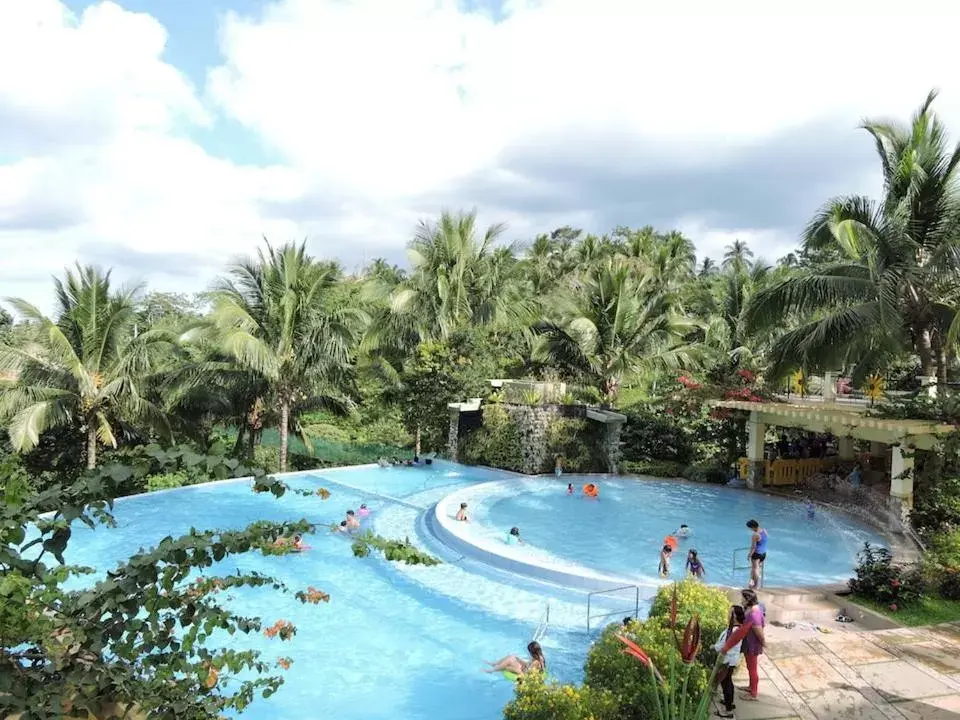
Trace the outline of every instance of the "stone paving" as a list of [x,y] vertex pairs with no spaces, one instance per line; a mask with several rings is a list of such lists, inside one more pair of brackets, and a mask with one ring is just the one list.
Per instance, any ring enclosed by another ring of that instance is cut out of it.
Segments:
[[[960,622],[937,626],[865,632],[851,631],[845,626],[826,634],[815,630],[801,632],[768,626],[767,652],[760,660],[760,701],[737,700],[736,719],[748,720],[960,720]],[[739,688],[746,685],[746,667],[741,663],[734,680]]]

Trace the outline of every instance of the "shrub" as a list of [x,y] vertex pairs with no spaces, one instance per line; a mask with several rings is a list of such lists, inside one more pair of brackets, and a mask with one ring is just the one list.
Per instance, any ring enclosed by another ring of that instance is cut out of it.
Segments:
[[499,405],[485,405],[483,411],[483,425],[463,439],[460,451],[461,456],[465,463],[483,465],[517,471],[523,471],[523,460],[520,431],[505,409]]
[[146,486],[148,492],[166,489],[170,489],[192,484],[187,474],[182,471],[165,473],[146,476]]
[[629,474],[646,475],[661,478],[678,478],[683,476],[686,467],[684,464],[672,461],[642,461],[636,462],[626,461],[621,464],[622,473]]
[[[618,717],[622,720],[646,720],[657,717],[657,688],[648,670],[642,667],[637,659],[623,652],[623,645],[615,636],[621,632],[642,648],[657,667],[665,671],[674,663],[676,667],[682,663],[673,632],[655,619],[644,622],[634,622],[626,629],[619,625],[610,625],[589,651],[585,669],[585,684],[593,690],[608,693],[618,700]],[[695,708],[708,683],[710,671],[698,662],[691,666],[687,687],[688,704]],[[703,643],[709,639],[704,635]]]
[[730,475],[726,468],[718,464],[712,463],[698,463],[686,467],[683,471],[682,476],[686,479],[698,482],[702,482],[714,484],[724,484],[728,483]]
[[633,409],[626,412],[627,422],[622,431],[623,459],[629,461],[668,461],[686,464],[693,459],[694,449],[690,436],[683,428],[676,419],[654,414],[650,411]]
[[677,627],[683,627],[695,613],[699,615],[702,635],[702,645],[698,659],[707,666],[712,666],[716,658],[713,646],[723,631],[727,627],[730,603],[726,595],[722,590],[693,578],[688,578],[671,585],[660,586],[649,611],[649,619],[665,626],[669,623],[675,590],[677,602]]
[[258,444],[254,449],[253,465],[268,473],[277,472],[279,467],[279,448],[271,445]]
[[960,567],[953,566],[941,568],[938,580],[937,590],[940,596],[945,599],[955,601],[960,601]]
[[607,464],[602,452],[600,433],[602,429],[599,425],[580,419],[557,417],[550,422],[546,432],[547,460],[548,467],[541,468],[542,473],[554,470],[555,456],[560,455],[563,459],[563,469],[568,472],[597,472],[607,470]]
[[611,693],[586,686],[578,687],[570,685],[562,685],[546,682],[540,673],[525,676],[517,685],[515,698],[504,708],[503,715],[504,720],[619,720],[618,705]]
[[855,570],[855,577],[849,581],[849,588],[853,594],[887,605],[893,610],[919,602],[925,584],[921,573],[917,570],[908,571],[900,566],[894,564],[892,554],[888,549],[875,547],[866,542],[858,555],[858,564]]

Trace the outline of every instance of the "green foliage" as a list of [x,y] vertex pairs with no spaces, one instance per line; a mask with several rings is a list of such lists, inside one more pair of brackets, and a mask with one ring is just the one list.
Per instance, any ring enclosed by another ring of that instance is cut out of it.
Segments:
[[660,478],[679,478],[683,476],[687,466],[680,463],[669,461],[623,461],[620,467],[622,473],[626,474],[645,475]]
[[657,592],[649,612],[650,621],[656,621],[665,626],[669,625],[673,600],[675,590],[677,601],[677,625],[683,627],[695,615],[699,616],[702,635],[702,644],[698,659],[707,666],[711,666],[717,657],[713,646],[728,623],[730,603],[725,593],[718,588],[704,583],[694,578],[687,578],[672,585],[662,585]]
[[[619,625],[610,625],[590,649],[585,667],[585,684],[593,690],[608,693],[618,700],[618,717],[622,720],[648,720],[658,717],[657,687],[649,670],[636,658],[623,652],[624,646],[615,636],[621,632],[643,649],[657,668],[663,669],[683,665],[673,631],[663,626],[658,617],[644,622],[634,622],[626,629]],[[688,706],[696,708],[708,684],[710,671],[698,662],[690,666],[690,674],[685,687]],[[680,688],[670,688],[680,693]]]
[[504,720],[620,720],[618,703],[612,693],[604,690],[596,690],[587,686],[560,685],[546,681],[540,673],[534,673],[523,677],[517,685],[515,698],[504,708],[503,715]]
[[858,564],[855,570],[855,577],[849,581],[849,588],[854,595],[872,600],[887,606],[893,611],[916,604],[920,600],[925,588],[924,578],[919,570],[907,570],[894,563],[892,554],[888,549],[875,547],[866,542],[858,555]]
[[563,457],[563,471],[577,473],[601,472],[607,469],[601,446],[603,429],[600,424],[577,418],[556,417],[549,423],[546,433],[547,454],[545,467],[541,468],[541,472],[549,472],[554,469],[556,456]]
[[[135,715],[171,720],[213,720],[225,713],[244,710],[258,693],[268,698],[283,682],[257,652],[218,647],[211,635],[259,632],[264,627],[259,618],[236,615],[217,601],[219,593],[242,587],[289,591],[284,584],[263,575],[238,571],[221,576],[194,575],[232,556],[312,528],[306,521],[284,524],[261,522],[239,531],[193,531],[179,538],[165,537],[154,549],[142,550],[109,572],[104,579],[77,592],[65,590],[62,583],[83,570],[64,566],[63,555],[71,538],[71,522],[81,522],[89,527],[112,522],[110,511],[113,496],[135,475],[145,479],[154,463],[169,465],[172,459],[189,467],[204,465],[215,474],[223,459],[194,457],[183,449],[164,450],[154,445],[125,465],[110,463],[85,473],[75,482],[53,485],[35,493],[24,494],[22,473],[7,459],[0,468],[4,497],[0,526],[0,652],[0,716],[22,713],[24,717],[62,717],[81,710],[100,718],[113,717],[119,708],[133,709]],[[253,490],[283,496],[287,486],[236,465],[234,471],[254,475]],[[293,636],[296,627],[280,619],[264,632],[282,641]],[[294,595],[303,602],[316,604],[328,597],[311,587]]]
[[628,420],[621,433],[623,460],[635,462],[666,461],[686,465],[692,461],[694,453],[693,444],[688,430],[681,425],[677,417],[655,412],[648,408],[632,408],[624,412]]
[[718,464],[717,463],[697,463],[687,466],[682,473],[682,477],[689,480],[714,484],[725,484],[729,481],[730,473],[728,469]]
[[483,424],[463,439],[459,450],[461,459],[468,464],[491,466],[519,472],[523,470],[523,460],[520,430],[503,407],[495,404],[483,406]]
[[960,529],[960,432],[954,431],[941,439],[937,448],[932,452],[917,451],[915,455],[914,480],[914,506],[911,512],[911,523],[926,540],[931,541],[939,535]]
[[167,489],[177,488],[182,486],[191,484],[189,478],[185,472],[179,471],[180,472],[165,473],[153,475],[149,475],[145,478],[147,491],[150,492]]
[[369,556],[371,547],[380,551],[388,561],[399,562],[409,565],[417,565],[432,566],[441,564],[440,560],[417,548],[406,537],[403,541],[384,538],[368,530],[355,538],[352,544],[352,550],[355,557],[364,558]]

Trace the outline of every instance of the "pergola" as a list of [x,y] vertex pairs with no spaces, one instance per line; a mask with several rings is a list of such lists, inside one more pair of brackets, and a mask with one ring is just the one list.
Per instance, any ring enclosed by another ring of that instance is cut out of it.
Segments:
[[939,438],[954,430],[953,426],[917,419],[895,419],[874,417],[867,414],[868,407],[862,403],[843,401],[756,402],[733,400],[724,400],[713,403],[716,407],[749,412],[747,455],[748,470],[746,480],[748,487],[755,488],[763,484],[766,465],[764,455],[766,431],[768,427],[786,427],[803,429],[813,432],[830,434],[837,438],[840,460],[854,460],[853,439],[871,442],[871,455],[879,455],[883,446],[890,446],[890,495],[899,503],[901,512],[909,512],[913,504],[913,450],[932,450]]

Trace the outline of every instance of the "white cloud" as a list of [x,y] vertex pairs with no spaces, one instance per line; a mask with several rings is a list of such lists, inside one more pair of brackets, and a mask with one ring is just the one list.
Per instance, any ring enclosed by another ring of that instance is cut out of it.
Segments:
[[[484,13],[461,11],[453,0],[279,0],[251,19],[228,13],[219,32],[223,64],[210,70],[206,88],[197,88],[163,57],[167,31],[153,18],[104,1],[73,17],[58,0],[0,0],[0,67],[17,69],[0,75],[0,295],[17,294],[48,303],[48,276],[75,259],[122,257],[124,249],[157,256],[145,278],[168,289],[199,289],[226,255],[250,251],[263,233],[279,241],[311,235],[314,250],[355,260],[402,245],[420,213],[437,211],[430,198],[469,208],[480,201],[466,193],[449,197],[460,179],[484,173],[510,197],[510,174],[501,167],[505,150],[523,149],[562,158],[600,135],[643,146],[651,173],[659,167],[714,168],[749,145],[813,121],[831,119],[850,127],[850,142],[866,142],[853,129],[862,115],[907,116],[934,85],[945,89],[936,109],[954,126],[960,123],[960,91],[952,76],[954,18],[945,2],[916,2],[907,18],[890,15],[893,3],[850,1],[841,17],[823,0],[806,2],[802,17],[777,16],[766,4],[678,2],[667,16],[650,3],[607,0],[512,0],[500,24]],[[247,126],[283,159],[273,167],[246,166],[212,156],[188,136],[198,126],[215,132],[224,115]],[[734,237],[756,242],[755,252],[775,258],[792,241],[781,227],[712,227],[691,207],[674,219],[708,253],[717,254]],[[581,206],[543,220],[502,202],[480,209],[484,222],[507,220],[515,237],[567,223],[594,228],[597,215]],[[617,173],[636,169],[636,152],[613,153],[593,163]],[[851,168],[844,186],[823,186],[823,193],[870,189],[862,168]],[[179,270],[162,261],[164,252],[197,257]],[[619,222],[642,224],[645,218],[622,217]]]

